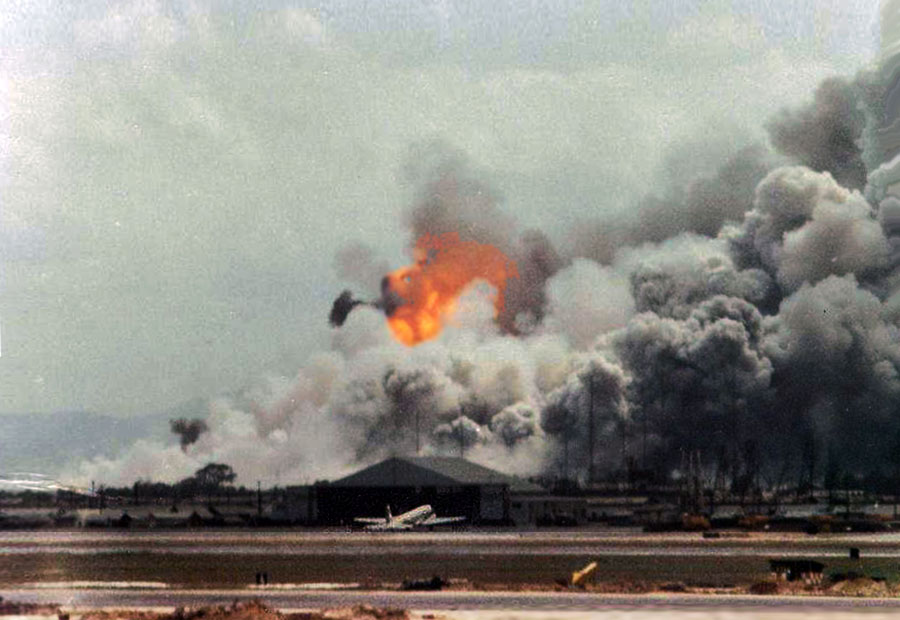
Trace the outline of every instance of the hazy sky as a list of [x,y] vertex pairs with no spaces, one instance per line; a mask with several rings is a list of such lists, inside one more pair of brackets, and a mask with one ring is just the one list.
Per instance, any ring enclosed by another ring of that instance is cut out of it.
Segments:
[[439,139],[464,153],[504,197],[504,208],[524,226],[541,226],[561,246],[577,218],[623,207],[649,189],[671,145],[763,139],[763,120],[782,106],[802,103],[824,76],[852,73],[870,61],[876,47],[877,6],[872,0],[592,1],[466,1],[206,2],[24,0],[7,3],[0,12],[0,324],[0,413],[84,409],[124,415],[160,411],[196,397],[210,397],[267,375],[292,375],[312,352],[329,347],[328,309],[343,284],[333,270],[334,252],[354,240],[369,244],[394,266],[407,261],[408,233],[402,221],[412,193],[404,173],[416,144]]

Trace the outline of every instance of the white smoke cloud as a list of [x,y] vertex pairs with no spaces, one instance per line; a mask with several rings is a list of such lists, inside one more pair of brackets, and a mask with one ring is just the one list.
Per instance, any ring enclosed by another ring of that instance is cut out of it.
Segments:
[[635,310],[627,277],[620,273],[589,260],[578,259],[555,275],[547,284],[549,312],[545,324],[548,330],[565,334],[574,347],[583,349],[591,345],[598,336],[608,331],[623,327]]

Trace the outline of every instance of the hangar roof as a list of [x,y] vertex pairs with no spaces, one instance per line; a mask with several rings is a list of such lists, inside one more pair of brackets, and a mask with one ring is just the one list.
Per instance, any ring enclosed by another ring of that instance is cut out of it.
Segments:
[[458,457],[418,457],[393,457],[333,482],[331,486],[362,487],[432,486],[507,485],[512,492],[532,492],[543,491],[541,487],[519,478],[501,473]]

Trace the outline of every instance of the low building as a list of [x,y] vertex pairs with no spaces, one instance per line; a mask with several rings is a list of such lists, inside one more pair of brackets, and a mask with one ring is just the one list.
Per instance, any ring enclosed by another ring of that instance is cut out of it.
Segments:
[[264,512],[259,519],[260,523],[276,525],[310,525],[318,522],[317,496],[315,492],[316,487],[302,485],[302,486],[287,486]]
[[511,514],[512,520],[516,525],[561,526],[571,526],[583,524],[588,521],[587,502],[584,497],[550,495],[546,493],[515,493],[511,499]]
[[356,517],[384,517],[388,505],[395,515],[424,504],[430,504],[439,516],[464,516],[469,523],[512,524],[510,494],[542,492],[541,487],[521,479],[498,472],[458,457],[393,457],[336,481],[315,486],[318,523],[323,524],[351,524]]

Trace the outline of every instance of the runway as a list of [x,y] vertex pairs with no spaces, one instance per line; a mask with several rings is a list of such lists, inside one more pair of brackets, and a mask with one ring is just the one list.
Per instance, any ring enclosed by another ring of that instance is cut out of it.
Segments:
[[60,530],[0,531],[0,556],[44,553],[100,555],[133,552],[156,554],[187,553],[253,555],[342,555],[355,556],[388,552],[396,554],[442,553],[446,554],[537,555],[570,555],[582,553],[637,556],[680,555],[789,556],[793,555],[844,556],[850,547],[860,548],[867,557],[900,557],[900,534],[825,534],[814,536],[802,534],[726,533],[717,538],[706,538],[698,533],[647,534],[633,530],[604,530],[526,531],[507,530],[487,531],[372,533],[343,530]]
[[[253,584],[257,572],[267,572],[270,584],[339,583],[398,584],[404,580],[439,577],[466,581],[474,589],[502,589],[509,586],[547,587],[593,560],[598,563],[596,579],[604,583],[677,582],[700,587],[729,587],[754,583],[769,576],[769,557],[802,557],[823,561],[830,571],[854,571],[896,579],[900,568],[900,535],[754,535],[707,539],[698,534],[645,534],[623,531],[521,532],[514,531],[381,534],[304,530],[250,531],[246,530],[152,531],[64,530],[58,531],[0,532],[0,588],[13,590],[37,584],[83,582],[157,583],[180,591],[235,591]],[[860,548],[862,560],[850,560],[849,547]]]

